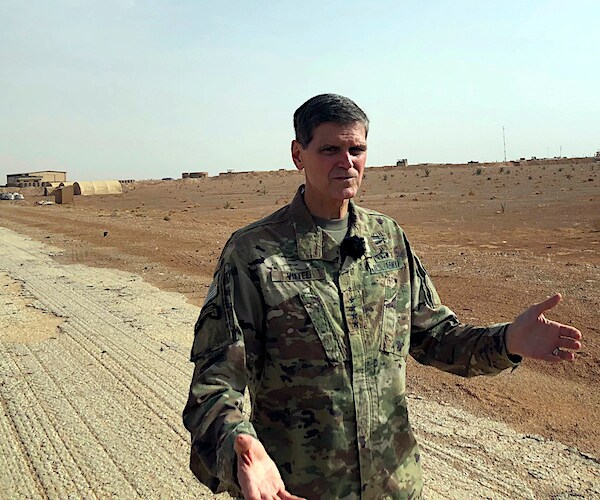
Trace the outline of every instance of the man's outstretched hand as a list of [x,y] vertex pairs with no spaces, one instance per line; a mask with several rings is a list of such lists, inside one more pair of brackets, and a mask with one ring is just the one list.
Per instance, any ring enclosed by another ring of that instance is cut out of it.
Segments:
[[530,307],[518,316],[513,323],[509,325],[506,335],[506,344],[508,353],[551,362],[572,361],[574,357],[573,351],[579,350],[581,346],[579,340],[583,337],[578,329],[548,319],[544,316],[544,312],[556,306],[562,299],[561,295],[557,293],[544,301]]
[[246,500],[305,500],[287,492],[276,465],[267,453],[261,442],[247,434],[241,434],[236,437],[234,444],[234,449],[237,455],[237,473],[240,486]]

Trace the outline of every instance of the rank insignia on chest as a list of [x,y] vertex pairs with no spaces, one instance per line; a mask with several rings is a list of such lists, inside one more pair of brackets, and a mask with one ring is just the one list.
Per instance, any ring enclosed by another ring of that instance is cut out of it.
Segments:
[[385,243],[386,241],[386,237],[382,234],[376,233],[371,235],[371,239],[373,243],[375,246],[379,246]]

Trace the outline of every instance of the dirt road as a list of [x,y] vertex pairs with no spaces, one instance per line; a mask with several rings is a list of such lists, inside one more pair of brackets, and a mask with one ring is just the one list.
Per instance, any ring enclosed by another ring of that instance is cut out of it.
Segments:
[[99,497],[190,498],[207,497],[206,492],[187,473],[188,437],[180,418],[191,373],[187,352],[190,328],[195,312],[180,295],[165,293],[143,283],[139,277],[120,272],[75,265],[69,266],[58,265],[48,256],[49,249],[2,228],[0,256],[0,315],[3,325],[0,344],[2,414],[0,418],[0,468],[3,472],[0,484],[3,498],[90,498]]
[[[140,498],[214,498],[188,473],[188,437],[179,417],[187,395],[192,365],[187,361],[192,326],[198,312],[182,295],[160,291],[136,275],[114,270],[62,264],[51,257],[61,251],[31,240],[7,229],[0,228],[0,403],[0,497],[5,498]],[[515,432],[509,426],[413,395],[409,398],[413,423],[422,447],[428,498],[600,498],[600,460],[554,441]]]

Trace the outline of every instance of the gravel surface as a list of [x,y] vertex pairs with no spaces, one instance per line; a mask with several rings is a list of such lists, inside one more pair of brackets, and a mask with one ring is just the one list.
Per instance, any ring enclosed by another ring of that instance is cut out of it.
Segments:
[[[59,264],[51,257],[60,251],[0,227],[0,316],[3,328],[0,333],[0,492],[0,498],[215,498],[193,478],[188,469],[188,435],[181,423],[181,411],[186,400],[192,368],[187,359],[197,308],[186,303],[182,295],[160,291],[135,275],[114,270]],[[413,424],[422,447],[428,498],[600,498],[600,460],[555,441],[517,433],[508,426],[412,395],[410,401]]]

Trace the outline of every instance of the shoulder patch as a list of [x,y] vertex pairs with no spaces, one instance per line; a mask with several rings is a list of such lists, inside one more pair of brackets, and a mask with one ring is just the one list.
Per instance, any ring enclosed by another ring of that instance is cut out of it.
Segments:
[[218,291],[218,287],[215,280],[214,279],[210,286],[203,304],[203,307],[213,299],[216,297]]

